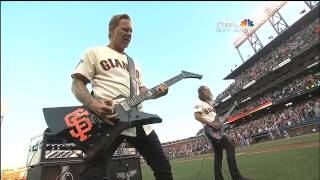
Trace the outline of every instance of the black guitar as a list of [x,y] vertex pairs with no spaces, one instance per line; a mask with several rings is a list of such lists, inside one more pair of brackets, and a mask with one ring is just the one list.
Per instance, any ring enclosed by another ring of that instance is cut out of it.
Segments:
[[[222,123],[221,129],[220,127],[219,129],[215,128],[211,127],[211,128],[213,132],[212,136],[216,139],[221,139],[224,135],[224,133],[225,129],[229,127],[229,124],[225,123],[226,119],[219,119],[217,115],[215,121],[223,122]],[[235,101],[232,107],[226,112],[225,116],[230,116],[230,115],[238,104],[237,101]]]
[[[138,111],[136,107],[138,105],[149,98],[156,93],[156,87],[155,87],[139,95],[134,96],[131,98],[118,97],[114,99],[115,104],[115,113],[119,114],[116,118],[118,119],[115,126],[111,126],[106,123],[84,106],[61,107],[51,108],[44,108],[43,110],[46,122],[49,128],[56,134],[63,134],[65,137],[73,142],[86,154],[87,160],[92,160],[97,156],[99,152],[107,150],[110,146],[123,130],[133,127],[149,124],[162,122],[162,119],[156,115]],[[202,75],[195,74],[190,72],[182,71],[180,74],[164,82],[168,87],[183,79],[190,78],[202,79]]]

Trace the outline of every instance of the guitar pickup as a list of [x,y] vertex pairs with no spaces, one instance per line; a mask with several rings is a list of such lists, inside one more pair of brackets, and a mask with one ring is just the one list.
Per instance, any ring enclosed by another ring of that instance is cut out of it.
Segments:
[[130,110],[131,108],[127,102],[126,101],[123,101],[120,103],[121,107],[125,110],[123,111],[127,111],[126,112]]

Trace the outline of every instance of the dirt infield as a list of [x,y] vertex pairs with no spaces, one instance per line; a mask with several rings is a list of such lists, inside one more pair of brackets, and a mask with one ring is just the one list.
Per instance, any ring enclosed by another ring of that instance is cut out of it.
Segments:
[[318,147],[320,146],[320,142],[309,142],[305,143],[299,143],[284,145],[280,145],[272,147],[268,147],[249,151],[247,151],[235,154],[238,156],[239,155],[247,154],[246,155],[250,154],[254,154],[268,152],[275,152],[288,150],[297,149],[308,147]]

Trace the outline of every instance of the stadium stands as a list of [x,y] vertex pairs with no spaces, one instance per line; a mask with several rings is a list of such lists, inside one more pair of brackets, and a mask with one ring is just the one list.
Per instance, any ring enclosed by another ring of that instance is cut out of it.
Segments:
[[261,59],[236,77],[235,80],[227,89],[217,96],[216,100],[219,102],[223,99],[229,95],[234,95],[237,91],[241,90],[244,86],[253,80],[256,80],[265,75],[269,72],[273,70],[277,65],[289,58],[293,57],[297,54],[310,46],[315,43],[319,42],[319,33],[316,32],[316,28],[319,23],[319,18],[318,18],[305,28],[304,28],[279,46],[265,57],[261,57]]
[[240,108],[235,109],[235,110],[232,115],[236,115],[249,110],[260,105],[270,101],[276,102],[278,100],[295,93],[306,88],[312,88],[320,85],[320,78],[314,74],[310,73],[305,74],[305,73],[297,77],[290,78],[290,79],[275,87],[273,89],[266,93],[251,99],[242,104]]
[[241,139],[253,141],[252,137],[256,136],[263,133],[267,133],[270,137],[272,139],[279,137],[288,136],[287,131],[289,128],[297,126],[304,124],[316,122],[320,123],[320,97],[316,97],[294,105],[286,106],[282,109],[277,109],[277,111],[267,113],[260,117],[254,118],[248,122],[244,122],[235,126],[231,128],[226,131],[227,136],[231,138],[236,145],[248,145],[241,143]]
[[[303,134],[304,131],[311,132],[319,132],[320,128],[320,64],[319,15],[319,8],[316,7],[292,25],[272,41],[227,76],[225,79],[232,78],[236,80],[220,94],[216,98],[217,105],[216,110],[221,117],[229,109],[235,100],[240,102],[239,106],[235,109],[231,117],[228,121],[231,125],[226,131],[226,135],[233,141],[236,146],[246,146],[264,140],[274,140],[280,138],[288,138],[293,135]],[[213,151],[204,134],[200,129],[196,136],[163,144],[165,152],[170,159],[197,155]]]
[[193,156],[203,154],[210,152],[211,152],[211,146],[207,140],[203,135],[199,136],[196,136],[185,140],[177,141],[179,142],[168,143],[165,145],[163,145],[164,150],[168,158],[171,159],[180,158],[189,156]]
[[[270,111],[266,114],[262,116],[254,118],[249,121],[244,121],[240,124],[237,124],[226,130],[227,137],[237,146],[246,146],[255,143],[261,139],[267,139],[274,140],[280,138],[289,137],[288,129],[289,129],[314,123],[320,124],[320,97],[319,97],[309,99],[294,105],[288,106],[285,107],[272,112]],[[193,156],[213,152],[210,143],[204,135],[202,128],[196,136],[185,139],[163,143],[164,150],[168,158],[171,159]]]

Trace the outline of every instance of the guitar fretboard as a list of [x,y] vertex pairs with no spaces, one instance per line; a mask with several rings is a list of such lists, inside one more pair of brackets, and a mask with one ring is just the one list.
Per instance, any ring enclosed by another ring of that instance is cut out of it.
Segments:
[[[131,108],[134,107],[139,104],[148,99],[156,93],[156,89],[157,87],[158,86],[154,87],[145,92],[140,94],[141,95],[136,95],[131,98],[129,98],[126,100],[128,104]],[[168,86],[168,87],[176,83],[184,78],[183,74],[180,74],[162,83],[164,84]]]

